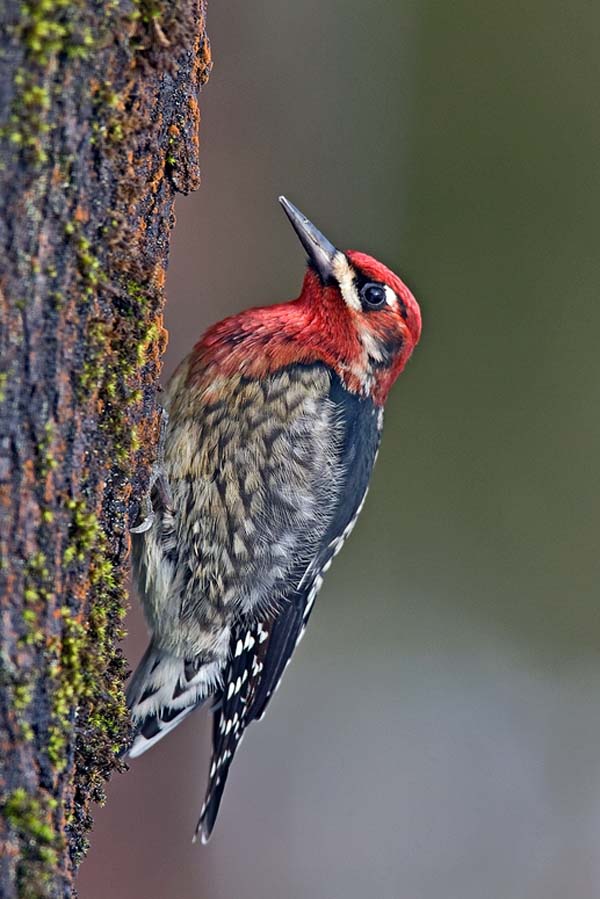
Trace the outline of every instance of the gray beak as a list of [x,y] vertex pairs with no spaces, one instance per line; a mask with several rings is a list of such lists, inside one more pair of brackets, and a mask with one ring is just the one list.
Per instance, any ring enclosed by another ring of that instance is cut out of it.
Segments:
[[311,264],[317,271],[323,283],[330,281],[332,277],[332,263],[337,251],[336,247],[292,204],[284,196],[280,196],[279,200],[296,233],[307,253]]

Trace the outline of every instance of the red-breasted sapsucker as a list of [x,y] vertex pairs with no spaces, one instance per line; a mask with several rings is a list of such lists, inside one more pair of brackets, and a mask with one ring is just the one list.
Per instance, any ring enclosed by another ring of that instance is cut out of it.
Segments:
[[206,842],[214,825],[230,765],[247,724],[261,717],[306,626],[324,574],[353,527],[363,503],[378,448],[386,396],[420,338],[421,318],[418,303],[402,280],[367,254],[339,251],[283,196],[280,201],[309,257],[300,297],[292,302],[244,311],[211,327],[177,369],[166,390],[165,405],[168,416],[164,446],[163,475],[169,490],[153,491],[154,513],[146,530],[133,536],[134,576],[153,636],[126,692],[136,734],[128,755],[138,756],[180,723],[193,709],[211,698],[214,713],[213,750],[207,793],[197,829]]

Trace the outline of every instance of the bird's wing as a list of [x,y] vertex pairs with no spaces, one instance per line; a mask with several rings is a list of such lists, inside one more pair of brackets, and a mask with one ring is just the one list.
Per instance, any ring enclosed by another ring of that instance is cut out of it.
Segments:
[[232,632],[230,655],[222,690],[215,702],[213,729],[213,751],[207,792],[197,829],[205,842],[209,837],[216,819],[229,768],[246,727],[251,721],[261,718],[304,631],[325,571],[351,531],[363,504],[379,441],[381,421],[371,403],[352,397],[334,383],[331,394],[343,428],[343,437],[338,450],[345,469],[345,487],[339,494],[334,513],[315,553],[309,563],[296,567],[296,586],[271,614],[240,621]]

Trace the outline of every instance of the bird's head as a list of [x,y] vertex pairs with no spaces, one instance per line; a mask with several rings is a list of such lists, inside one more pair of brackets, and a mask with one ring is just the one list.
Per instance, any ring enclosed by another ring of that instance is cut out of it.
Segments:
[[351,388],[371,395],[383,402],[393,382],[404,367],[419,340],[421,331],[421,317],[419,305],[409,289],[400,278],[384,265],[368,255],[357,251],[340,251],[292,204],[284,197],[280,197],[280,202],[308,255],[308,267],[299,301],[310,308],[324,346],[341,357],[334,367]]
[[284,366],[299,363],[323,362],[335,371],[349,390],[370,397],[378,404],[384,403],[390,388],[410,357],[421,333],[421,316],[418,303],[405,283],[383,264],[362,252],[338,250],[286,197],[279,197],[280,202],[308,256],[308,266],[298,300],[273,306],[251,309],[225,320],[211,328],[197,346],[191,370],[205,369],[207,361],[215,363],[221,372],[259,377]]

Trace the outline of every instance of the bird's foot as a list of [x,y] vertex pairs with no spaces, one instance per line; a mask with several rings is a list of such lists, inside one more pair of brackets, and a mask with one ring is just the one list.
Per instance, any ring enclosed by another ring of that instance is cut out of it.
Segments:
[[154,522],[155,516],[155,506],[153,502],[153,494],[157,495],[156,499],[163,509],[172,513],[173,507],[173,502],[169,484],[166,477],[164,467],[165,443],[169,416],[164,408],[161,412],[160,431],[157,452],[157,460],[152,466],[148,488],[141,505],[144,512],[144,518],[140,523],[130,528],[130,533],[139,534],[148,531]]

